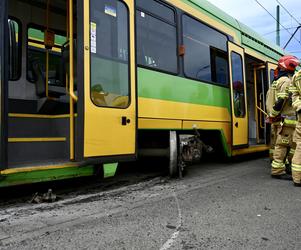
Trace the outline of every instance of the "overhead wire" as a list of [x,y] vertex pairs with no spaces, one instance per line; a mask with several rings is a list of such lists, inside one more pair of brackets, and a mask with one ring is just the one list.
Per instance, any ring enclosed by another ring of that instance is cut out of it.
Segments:
[[[268,33],[263,34],[263,36],[266,36],[273,33],[274,33],[278,32],[274,30],[275,31],[266,32]],[[298,28],[298,26],[293,26],[295,27],[287,28],[289,30]],[[280,29],[280,31],[286,30],[284,29]]]
[[291,32],[290,33],[289,29],[284,26],[270,13],[258,0],[254,0],[257,4],[263,8],[275,21],[285,30],[301,45],[301,41],[300,41],[296,38],[295,38]]
[[278,0],[276,0],[278,4],[282,7],[293,20],[299,25],[301,24],[300,21],[297,20],[290,12],[291,11],[288,11],[286,7]]

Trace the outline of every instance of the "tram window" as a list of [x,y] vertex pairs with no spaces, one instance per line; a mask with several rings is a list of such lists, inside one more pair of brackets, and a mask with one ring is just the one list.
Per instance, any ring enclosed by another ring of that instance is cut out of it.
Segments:
[[227,43],[227,37],[221,33],[194,19],[184,14],[183,19],[183,39],[185,48],[184,63],[184,72],[187,77],[203,81],[218,83],[227,86],[229,77],[228,72]]
[[213,82],[220,83],[224,85],[227,85],[229,81],[228,76],[228,55],[222,51],[218,50],[214,48],[211,48],[210,52],[211,54],[211,79]]
[[[27,80],[33,83],[36,82],[36,77],[37,72],[34,72],[33,67],[34,63],[39,64],[39,68],[41,68],[43,74],[46,75],[46,50],[44,44],[44,28],[38,29],[40,28],[29,27],[27,33]],[[61,80],[61,52],[63,44],[66,42],[66,37],[61,35],[55,34],[55,45],[49,52],[49,84],[54,85],[62,85]]]
[[[178,62],[177,61],[177,43],[176,26],[166,22],[142,11],[138,10],[137,13],[137,52],[138,64],[144,66],[176,74],[178,70],[177,69]],[[166,8],[170,11],[172,10]]]
[[91,0],[90,5],[90,34],[91,50],[90,54],[91,58],[91,98],[95,105],[100,106],[123,108],[128,107],[130,99],[129,76],[129,36],[128,9],[123,2],[116,0]]
[[233,94],[234,112],[236,117],[244,117],[246,112],[245,109],[245,97],[243,71],[243,66],[242,59],[241,55],[238,54],[234,52],[231,52],[232,73]]
[[136,2],[138,7],[148,11],[158,17],[167,21],[167,22],[174,23],[175,23],[175,15],[173,10],[165,5],[158,2],[154,0],[137,0]]
[[11,81],[15,81],[19,79],[21,75],[21,49],[22,45],[21,40],[21,29],[20,31],[21,26],[18,22],[12,19],[8,19],[9,39],[9,80]]
[[274,78],[274,74],[275,70],[273,69],[271,69],[270,72],[270,84],[272,84],[272,81],[273,83],[275,76]]

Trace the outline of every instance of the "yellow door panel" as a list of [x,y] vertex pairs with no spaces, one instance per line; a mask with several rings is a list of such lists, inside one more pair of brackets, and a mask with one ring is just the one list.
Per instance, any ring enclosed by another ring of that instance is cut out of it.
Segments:
[[229,56],[230,74],[231,103],[232,105],[232,146],[248,146],[248,114],[246,94],[245,68],[244,61],[244,49],[238,46],[233,43],[229,42],[228,45]]
[[85,6],[85,26],[84,30],[85,60],[85,90],[84,157],[94,157],[124,155],[135,155],[136,135],[136,88],[134,36],[134,5],[133,1],[127,0],[122,1],[116,0],[90,0]]

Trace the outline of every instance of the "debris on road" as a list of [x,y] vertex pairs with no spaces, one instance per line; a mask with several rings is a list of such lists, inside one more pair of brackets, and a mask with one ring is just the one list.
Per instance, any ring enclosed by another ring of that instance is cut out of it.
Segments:
[[35,193],[30,201],[30,203],[34,203],[39,204],[45,202],[51,203],[56,201],[57,200],[57,196],[52,191],[52,189],[49,189],[48,192],[40,195],[38,192]]

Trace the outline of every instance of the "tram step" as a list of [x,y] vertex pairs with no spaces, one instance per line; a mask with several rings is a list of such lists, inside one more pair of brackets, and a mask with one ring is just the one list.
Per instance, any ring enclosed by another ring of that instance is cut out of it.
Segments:
[[65,137],[61,137],[55,138],[56,137],[48,138],[42,137],[44,138],[9,138],[8,149],[8,165],[10,166],[18,164],[35,163],[47,161],[50,162],[64,159],[68,159],[69,155],[69,139]]
[[14,114],[10,114],[8,121],[8,137],[18,138],[37,137],[65,137],[69,135],[69,117],[60,115],[56,116],[31,115]]

